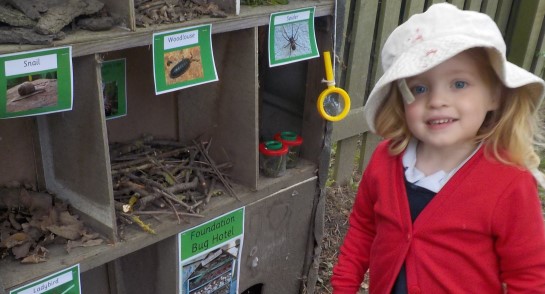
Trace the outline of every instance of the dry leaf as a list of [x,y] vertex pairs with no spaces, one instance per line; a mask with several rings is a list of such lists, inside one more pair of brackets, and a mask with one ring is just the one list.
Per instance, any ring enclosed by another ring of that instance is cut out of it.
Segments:
[[76,224],[81,226],[82,227],[83,227],[83,223],[76,217],[72,215],[67,211],[63,211],[59,213],[59,218],[58,220],[61,225],[74,225]]
[[70,253],[70,252],[73,248],[80,247],[88,247],[95,246],[99,245],[103,243],[103,240],[101,239],[92,239],[94,240],[80,241],[82,240],[76,241],[68,241],[66,247],[67,252]]
[[58,226],[56,225],[48,226],[47,229],[56,235],[57,235],[70,240],[75,240],[80,238],[81,236],[81,231],[82,227],[81,224],[72,224],[74,225]]
[[9,236],[9,237],[0,244],[1,247],[11,248],[15,246],[20,245],[29,240],[30,240],[30,238],[26,233],[22,232],[18,232]]
[[30,248],[32,244],[29,240],[28,242],[23,243],[23,244],[18,246],[14,246],[11,250],[16,259],[20,259],[25,257],[28,255]]

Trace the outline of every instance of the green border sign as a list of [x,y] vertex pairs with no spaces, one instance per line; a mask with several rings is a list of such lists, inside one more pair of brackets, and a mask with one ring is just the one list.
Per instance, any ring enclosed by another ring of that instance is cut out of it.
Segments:
[[[73,102],[73,86],[72,65],[71,46],[51,49],[38,50],[2,55],[0,57],[0,93],[0,118],[10,118],[37,115],[71,110]],[[29,82],[35,85],[35,91],[20,95],[19,88],[24,82]]]
[[79,264],[78,264],[53,274],[31,283],[16,289],[10,291],[9,294],[77,294],[81,293],[80,274]]
[[209,24],[153,34],[153,62],[155,86],[155,90],[156,94],[161,94],[193,86],[218,80],[213,54],[211,38],[211,32],[212,26]]
[[238,236],[243,235],[244,229],[244,208],[241,208],[212,220],[179,234],[180,246],[180,260],[182,261],[209,250],[238,237]]
[[126,60],[124,59],[109,60],[103,62],[101,67],[102,81],[102,89],[106,119],[118,118],[127,115],[126,77]]
[[319,57],[315,33],[314,23],[315,7],[301,9],[276,13],[272,13],[270,17],[268,46],[269,56],[269,64],[271,67],[295,62],[317,57]]

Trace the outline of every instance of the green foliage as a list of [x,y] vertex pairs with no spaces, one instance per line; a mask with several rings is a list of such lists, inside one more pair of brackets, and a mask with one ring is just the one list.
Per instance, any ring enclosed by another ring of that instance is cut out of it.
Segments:
[[269,5],[285,5],[289,3],[289,0],[242,0],[240,4],[252,6]]

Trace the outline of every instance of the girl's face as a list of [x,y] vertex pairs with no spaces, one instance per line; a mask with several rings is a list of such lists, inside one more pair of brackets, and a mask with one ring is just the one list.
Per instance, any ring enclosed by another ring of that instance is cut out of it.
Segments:
[[453,57],[422,74],[407,79],[407,83],[415,98],[414,102],[410,104],[404,104],[406,121],[409,129],[414,136],[422,142],[426,147],[434,149],[464,148],[474,148],[474,139],[485,119],[487,112],[498,109],[500,91],[494,86],[483,69],[483,63],[478,61],[469,52],[465,51]]

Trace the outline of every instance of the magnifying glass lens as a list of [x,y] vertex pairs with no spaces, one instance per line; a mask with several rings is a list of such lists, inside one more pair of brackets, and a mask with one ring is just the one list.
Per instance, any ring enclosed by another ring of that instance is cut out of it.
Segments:
[[339,93],[329,93],[331,94],[327,95],[325,99],[323,104],[325,112],[330,116],[337,116],[343,111],[344,107],[344,99],[340,97]]

